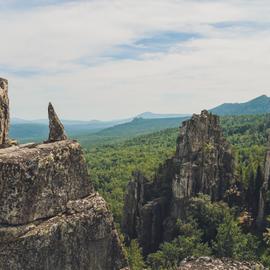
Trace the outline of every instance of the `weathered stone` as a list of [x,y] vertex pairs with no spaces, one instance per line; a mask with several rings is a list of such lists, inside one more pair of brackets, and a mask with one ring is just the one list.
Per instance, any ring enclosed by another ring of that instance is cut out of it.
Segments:
[[87,169],[83,154],[80,145],[76,142],[67,140],[58,142],[34,146],[28,145],[20,147],[12,147],[0,150],[0,223],[5,224],[23,224],[31,222],[35,220],[50,217],[65,211],[69,200],[80,199],[90,194],[93,190],[88,176]]
[[9,107],[8,88],[8,82],[6,79],[0,78],[0,147],[4,147],[8,146],[8,133],[10,116],[9,115]]
[[67,139],[67,137],[65,133],[63,124],[62,124],[57,115],[51,103],[50,102],[48,107],[49,125],[49,135],[48,142],[51,142],[65,140]]
[[96,270],[119,270],[127,265],[119,238],[114,227],[112,216],[108,209],[104,200],[97,194],[93,194],[83,199],[68,202],[67,207],[65,212],[50,218],[22,226],[0,228],[0,269],[3,270]]
[[145,255],[156,250],[163,241],[170,241],[174,236],[176,220],[185,216],[185,212],[186,204],[190,198],[201,193],[209,195],[214,202],[223,199],[228,188],[233,181],[234,162],[230,146],[223,137],[218,117],[211,114],[206,111],[202,111],[201,115],[193,115],[191,119],[184,122],[180,129],[175,156],[168,160],[159,168],[152,183],[139,173],[135,174],[133,179],[128,186],[125,200],[124,213],[122,224],[122,228],[127,240],[137,237]]
[[264,266],[259,263],[253,262],[245,262],[235,261],[230,259],[224,258],[220,259],[208,257],[204,257],[196,258],[191,257],[184,260],[181,264],[178,270],[227,270],[267,270],[267,268],[263,267]]

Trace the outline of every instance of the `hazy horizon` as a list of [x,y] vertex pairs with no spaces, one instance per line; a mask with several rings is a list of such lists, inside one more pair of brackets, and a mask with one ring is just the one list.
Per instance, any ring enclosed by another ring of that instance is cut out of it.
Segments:
[[110,120],[132,117],[143,112],[189,114],[214,107],[226,102],[230,103],[247,101],[263,94],[269,95],[270,41],[270,2],[265,0],[202,0],[151,0],[147,1],[115,0],[68,1],[58,0],[36,1],[0,0],[1,15],[0,22],[3,38],[0,44],[0,76],[9,79],[9,92],[12,117],[30,120],[47,118],[47,107],[49,100],[53,103],[57,112],[62,119],[89,120]]

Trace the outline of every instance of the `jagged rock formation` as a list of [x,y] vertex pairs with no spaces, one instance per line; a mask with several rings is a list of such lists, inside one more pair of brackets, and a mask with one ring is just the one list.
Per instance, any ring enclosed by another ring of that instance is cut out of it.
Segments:
[[173,191],[174,198],[181,199],[191,197],[199,193],[208,194],[214,200],[219,200],[223,198],[225,192],[229,186],[233,176],[233,159],[230,147],[223,136],[219,122],[218,116],[210,114],[206,111],[202,111],[201,115],[193,115],[192,119],[183,123],[178,139],[176,155],[176,158],[179,163],[179,172],[172,181]]
[[67,139],[67,137],[65,133],[63,124],[62,124],[57,115],[51,103],[50,102],[48,108],[49,126],[49,135],[48,142],[51,142],[65,140]]
[[8,88],[8,82],[6,79],[0,78],[0,147],[4,147],[8,145],[8,132],[10,116],[9,115],[9,107]]
[[122,246],[114,225],[112,215],[108,209],[104,199],[95,192],[89,178],[86,164],[81,147],[76,141],[66,139],[63,128],[50,105],[50,140],[56,141],[43,144],[28,144],[0,149],[0,270],[118,270],[127,266]]
[[124,210],[124,215],[122,223],[122,228],[127,240],[137,237],[145,255],[149,253],[154,252],[162,241],[170,241],[174,236],[174,232],[176,220],[185,216],[185,206],[189,198],[200,193],[208,194],[214,200],[221,200],[233,179],[234,162],[230,146],[223,137],[218,117],[206,111],[202,111],[201,115],[193,115],[191,119],[184,122],[180,130],[176,150],[176,155],[159,168],[154,181],[150,181],[138,172],[134,174],[134,179],[128,184]]
[[178,269],[179,270],[232,270],[265,270],[268,268],[265,268],[260,264],[253,262],[243,262],[235,261],[228,259],[217,259],[209,257],[202,257],[198,258],[188,258],[183,261]]

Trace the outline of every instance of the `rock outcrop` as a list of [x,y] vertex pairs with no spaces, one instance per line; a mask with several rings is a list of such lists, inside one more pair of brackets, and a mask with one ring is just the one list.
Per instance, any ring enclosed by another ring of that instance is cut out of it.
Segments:
[[235,261],[228,259],[217,259],[209,257],[202,257],[198,258],[188,258],[183,261],[178,269],[179,270],[232,270],[265,270],[268,268],[263,267],[261,264],[253,262],[245,262]]
[[[49,106],[50,124],[50,132],[49,141],[43,144],[30,144],[8,147],[0,150],[0,270],[118,270],[127,266],[122,246],[113,222],[112,215],[108,209],[104,199],[95,192],[88,175],[86,163],[80,145],[75,141],[67,140],[63,127],[51,106]],[[6,89],[6,81],[2,81],[1,89]],[[1,106],[0,118],[3,110]],[[3,133],[7,136],[8,130]],[[8,108],[4,109],[8,112]]]
[[62,124],[57,115],[51,103],[49,103],[48,108],[49,126],[49,135],[48,142],[51,142],[65,140],[67,139],[67,137],[65,133],[63,124]]
[[184,122],[180,130],[177,142],[176,153],[174,157],[166,161],[159,169],[154,180],[150,181],[139,173],[134,173],[134,179],[128,184],[124,210],[124,215],[122,223],[122,228],[128,242],[131,238],[137,238],[143,249],[145,255],[155,251],[159,246],[162,241],[170,241],[174,236],[174,232],[176,220],[185,216],[185,206],[187,202],[191,197],[201,193],[209,195],[214,202],[223,199],[226,191],[233,180],[234,161],[229,143],[223,137],[218,117],[206,111],[202,111],[201,115],[193,115],[191,119]]
[[8,88],[8,82],[6,79],[0,78],[0,147],[2,148],[7,146],[8,144],[8,133],[10,116],[9,115],[9,107]]

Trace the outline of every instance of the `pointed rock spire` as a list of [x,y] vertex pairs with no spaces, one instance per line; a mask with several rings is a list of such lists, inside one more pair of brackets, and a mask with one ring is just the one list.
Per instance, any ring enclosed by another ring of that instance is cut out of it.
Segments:
[[6,79],[0,78],[0,147],[4,147],[8,146],[8,141],[9,143],[8,136],[9,122],[10,118],[9,113],[9,107],[8,88],[8,82]]
[[67,139],[66,133],[65,133],[63,124],[62,124],[54,110],[54,109],[51,103],[50,102],[48,108],[49,126],[49,135],[48,142],[51,142],[65,140]]

